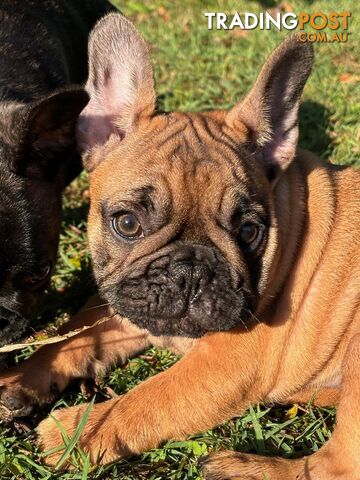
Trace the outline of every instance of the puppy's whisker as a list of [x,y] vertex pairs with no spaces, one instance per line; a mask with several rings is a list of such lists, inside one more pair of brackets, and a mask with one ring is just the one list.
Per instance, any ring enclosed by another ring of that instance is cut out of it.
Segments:
[[246,331],[249,332],[249,330],[245,322],[240,318],[240,320]]
[[252,318],[259,324],[261,323],[259,319],[248,309],[245,308],[244,310],[248,313],[249,313]]
[[103,304],[97,305],[90,307],[85,308],[84,311],[88,311],[97,309],[102,308],[107,306],[111,306],[110,305],[109,303],[105,303]]

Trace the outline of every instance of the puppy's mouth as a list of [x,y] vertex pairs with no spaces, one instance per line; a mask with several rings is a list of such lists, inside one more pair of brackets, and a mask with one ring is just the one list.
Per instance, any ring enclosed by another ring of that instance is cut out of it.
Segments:
[[239,277],[235,278],[225,261],[214,256],[196,254],[192,257],[179,258],[178,254],[167,255],[152,262],[144,272],[138,275],[134,274],[114,285],[101,289],[103,297],[107,299],[117,313],[128,318],[139,327],[147,330],[155,336],[165,335],[172,336],[198,337],[212,331],[226,331],[246,322],[252,309],[250,292],[246,292]]

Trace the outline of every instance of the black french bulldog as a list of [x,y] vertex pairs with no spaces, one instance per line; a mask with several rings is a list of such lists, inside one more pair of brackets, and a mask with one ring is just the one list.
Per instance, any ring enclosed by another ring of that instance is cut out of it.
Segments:
[[25,330],[28,318],[40,299],[43,291],[49,280],[56,257],[61,216],[61,195],[63,188],[81,171],[81,161],[75,145],[75,123],[78,115],[88,101],[88,96],[81,86],[87,76],[87,49],[88,33],[98,19],[114,8],[105,0],[1,0],[0,7],[0,345],[18,339]]

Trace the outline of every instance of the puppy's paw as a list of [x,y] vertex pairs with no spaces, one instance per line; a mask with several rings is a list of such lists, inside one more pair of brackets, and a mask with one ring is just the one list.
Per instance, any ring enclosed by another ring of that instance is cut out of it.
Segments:
[[[45,463],[54,466],[57,464],[63,453],[69,441],[73,436],[76,429],[86,409],[86,405],[81,405],[73,407],[56,410],[40,423],[37,428],[38,438],[38,443],[41,449],[44,453]],[[82,443],[79,439],[78,445],[82,448]],[[69,466],[67,461],[64,465]],[[56,453],[52,451],[56,449]]]
[[244,478],[240,472],[240,453],[230,451],[226,451],[213,454],[200,458],[198,465],[200,467],[202,475],[205,480],[240,480]]
[[[121,458],[128,453],[126,449],[122,448],[118,436],[121,425],[111,420],[111,410],[107,406],[107,402],[90,406],[86,404],[54,411],[49,417],[40,423],[37,429],[38,435],[38,442],[45,455],[45,463],[55,466],[58,462],[70,441],[76,439],[76,445],[81,451],[90,456],[90,460],[92,464],[105,464]],[[79,423],[85,418],[86,422],[82,429],[78,430]],[[64,463],[65,468],[70,468],[70,458]]]
[[304,472],[304,459],[289,460],[273,457],[265,457],[258,455],[243,454],[243,453],[231,451],[226,451],[213,454],[200,460],[200,466],[204,480],[262,480],[266,479],[271,480],[305,480],[301,472]]

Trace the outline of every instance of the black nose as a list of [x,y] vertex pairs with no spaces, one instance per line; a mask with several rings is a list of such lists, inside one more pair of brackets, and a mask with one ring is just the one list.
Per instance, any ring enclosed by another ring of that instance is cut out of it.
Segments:
[[190,295],[191,297],[195,297],[201,295],[202,291],[210,282],[212,275],[210,269],[203,263],[194,262],[190,261],[177,262],[171,266],[171,276],[173,280],[184,293],[186,295]]

